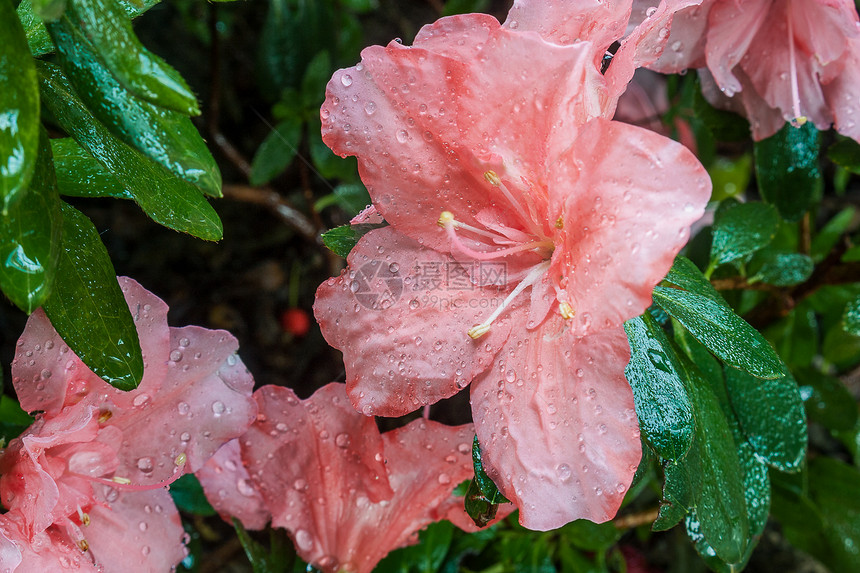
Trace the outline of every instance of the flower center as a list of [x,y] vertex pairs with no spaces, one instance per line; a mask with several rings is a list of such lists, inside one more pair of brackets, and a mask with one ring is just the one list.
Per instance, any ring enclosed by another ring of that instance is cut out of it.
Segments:
[[[542,261],[527,269],[524,277],[485,321],[470,328],[466,333],[473,339],[478,339],[488,332],[491,326],[523,291],[540,281],[551,265],[551,260],[555,247],[555,240],[547,235],[540,221],[546,216],[528,193],[513,194],[496,172],[491,170],[484,173],[484,179],[499,190],[507,203],[521,219],[525,230],[511,228],[501,224],[491,225],[481,228],[457,220],[452,212],[443,210],[437,222],[445,231],[451,243],[452,251],[457,251],[475,260],[482,261],[514,256],[523,253],[537,254]],[[555,285],[559,314],[566,319],[572,318],[575,313],[561,288]],[[479,250],[467,244],[466,240],[480,244],[490,244],[500,247],[493,250]],[[560,231],[564,228],[563,217],[558,217],[551,226]]]

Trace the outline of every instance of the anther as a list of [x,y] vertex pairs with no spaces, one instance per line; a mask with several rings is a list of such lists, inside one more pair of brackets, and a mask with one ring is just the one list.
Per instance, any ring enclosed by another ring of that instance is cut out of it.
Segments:
[[78,506],[77,508],[77,512],[79,517],[79,519],[82,525],[87,526],[90,524],[90,519],[89,515],[85,512]]
[[567,301],[563,301],[559,303],[559,313],[565,320],[569,320],[575,316],[575,312],[571,305]]
[[127,485],[131,484],[131,480],[127,478],[118,476],[115,476],[110,479],[114,482],[123,485]]
[[455,221],[454,215],[449,211],[443,211],[440,216],[437,222],[438,225],[443,228],[454,223]]
[[187,455],[183,452],[184,453],[181,453],[176,457],[174,462],[176,466],[182,466],[186,463],[187,459]]
[[467,333],[469,337],[475,340],[481,337],[489,331],[492,325],[484,323],[476,325],[469,329]]
[[496,172],[492,170],[489,170],[484,173],[484,177],[487,182],[495,186],[500,186],[502,182],[500,178]]
[[85,553],[89,550],[89,546],[88,542],[84,539],[82,539],[77,542],[77,545],[81,551]]
[[103,424],[105,423],[112,418],[112,413],[109,409],[105,411],[101,412],[98,418],[98,420],[99,424]]
[[555,222],[555,228],[559,229],[563,229],[564,225],[564,222],[563,217],[560,216]]

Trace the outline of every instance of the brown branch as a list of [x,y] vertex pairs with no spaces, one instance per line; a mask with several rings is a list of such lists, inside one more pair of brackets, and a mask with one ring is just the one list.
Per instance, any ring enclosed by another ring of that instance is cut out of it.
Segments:
[[612,523],[618,529],[631,529],[639,526],[653,523],[658,518],[659,512],[659,508],[655,508],[639,513],[626,515],[615,519]]
[[258,188],[245,185],[225,184],[223,188],[224,198],[260,205],[269,209],[274,213],[284,222],[292,227],[307,239],[321,245],[320,233],[317,227],[303,214],[294,208],[275,191],[265,187]]
[[237,554],[242,548],[241,543],[238,537],[231,537],[207,557],[202,560],[198,569],[198,573],[213,573],[225,570],[225,564],[229,562],[235,554]]
[[799,240],[798,251],[799,253],[808,255],[811,250],[811,236],[810,213],[806,212],[799,222]]

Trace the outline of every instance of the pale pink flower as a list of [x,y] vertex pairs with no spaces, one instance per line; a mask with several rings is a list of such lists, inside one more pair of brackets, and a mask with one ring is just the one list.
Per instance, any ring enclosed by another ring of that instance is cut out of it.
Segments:
[[[259,521],[262,507],[271,514],[272,526],[287,528],[301,557],[324,571],[368,572],[393,549],[417,542],[417,532],[432,522],[451,516],[461,524],[466,519],[462,498],[453,502],[453,487],[472,476],[471,456],[472,425],[451,427],[422,419],[381,435],[373,419],[357,413],[349,404],[343,385],[332,383],[318,390],[308,400],[299,400],[290,388],[265,385],[254,394],[260,408],[256,423],[238,440],[239,448],[230,443],[197,474],[211,503],[222,515],[238,517],[246,527],[261,528],[266,520]],[[236,498],[251,503],[249,509],[235,502]],[[459,502],[459,515],[453,507]]]
[[[666,73],[675,73],[687,68],[707,68],[704,82],[713,80],[725,96],[734,96],[751,122],[754,139],[759,140],[774,134],[788,121],[798,124],[810,120],[821,130],[833,125],[842,134],[860,140],[860,100],[857,96],[857,88],[860,83],[860,23],[853,0],[705,0],[700,7],[689,8],[678,13],[672,23],[667,49],[651,68]],[[637,0],[637,12],[641,14],[653,1]]]
[[710,195],[710,184],[704,169],[686,148],[652,132],[603,118],[615,100],[597,67],[591,42],[550,43],[523,22],[505,27],[489,16],[469,15],[443,19],[421,30],[411,48],[397,43],[363,50],[361,64],[334,74],[322,112],[324,140],[338,155],[357,155],[360,173],[377,209],[391,225],[366,234],[349,255],[347,271],[319,287],[314,311],[327,341],[344,352],[348,394],[355,407],[365,414],[397,416],[455,394],[471,382],[472,412],[490,478],[519,509],[521,522],[532,529],[550,529],[581,517],[603,522],[615,515],[640,459],[640,445],[632,393],[623,374],[630,350],[621,324],[649,307],[652,289],[666,273]]
[[13,538],[23,558],[19,571],[36,570],[39,560],[68,559],[64,548],[77,546],[74,563],[83,570],[93,567],[106,571],[135,571],[168,570],[184,557],[183,531],[176,508],[164,487],[187,471],[198,470],[223,443],[243,433],[256,416],[256,405],[251,396],[253,380],[236,355],[237,343],[228,333],[195,327],[167,328],[167,305],[132,280],[120,278],[120,282],[135,320],[145,360],[144,378],[138,389],[121,393],[97,377],[64,344],[41,311],[33,313],[21,337],[12,368],[14,384],[24,410],[41,412],[26,433],[12,441],[0,459],[0,496],[22,538]]

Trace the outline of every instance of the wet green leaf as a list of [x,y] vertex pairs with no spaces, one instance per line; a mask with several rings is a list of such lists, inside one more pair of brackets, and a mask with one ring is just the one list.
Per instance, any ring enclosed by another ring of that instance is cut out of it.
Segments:
[[719,156],[709,165],[708,172],[711,178],[713,187],[712,196],[712,201],[721,201],[727,198],[737,196],[746,190],[752,177],[752,156],[748,153],[734,159]]
[[28,50],[24,31],[9,0],[0,0],[0,88],[0,214],[8,214],[9,207],[24,195],[33,173],[39,151],[39,98],[37,77],[33,61]]
[[848,332],[842,328],[836,328],[827,329],[822,346],[821,352],[825,360],[835,366],[840,371],[848,369],[860,363],[860,336],[855,335]]
[[474,437],[472,451],[472,458],[475,475],[475,482],[481,494],[491,503],[496,504],[509,502],[499,491],[495,483],[489,477],[484,469],[483,465],[480,445],[477,436]]
[[67,15],[47,26],[59,52],[59,60],[77,94],[94,116],[116,136],[181,178],[195,185],[208,195],[221,197],[221,177],[219,169],[205,143],[188,117],[141,100],[124,88],[102,64],[90,43]]
[[719,304],[715,300],[692,292],[659,286],[654,289],[653,298],[656,303],[686,328],[693,336],[718,357],[732,366],[762,378],[776,378],[782,376],[782,363],[766,340],[754,329],[724,304]]
[[798,253],[773,252],[769,254],[756,274],[748,279],[748,283],[762,282],[780,287],[784,287],[796,285],[806,281],[811,275],[814,269],[814,263],[809,256]]
[[200,111],[195,97],[181,75],[159,57],[153,54],[142,45],[133,31],[130,20],[120,5],[113,0],[69,0],[69,15],[87,39],[101,61],[122,86],[137,96],[154,104],[188,115],[199,115]]
[[302,103],[306,109],[310,108],[315,110],[321,106],[325,98],[326,87],[336,68],[332,65],[331,56],[327,50],[322,50],[313,57],[307,65],[302,81],[300,90]]
[[90,154],[71,138],[51,139],[59,194],[67,196],[88,197],[112,197],[122,199],[133,199],[132,195],[122,186],[121,182]]
[[611,521],[598,524],[585,519],[580,519],[569,523],[561,528],[557,532],[566,542],[584,550],[601,552],[607,550],[615,544],[624,532],[616,527]]
[[60,254],[60,241],[62,230],[62,220],[55,176],[53,169],[50,145],[46,131],[41,130],[38,155],[29,190],[20,200],[9,206],[5,214],[0,213],[0,262],[0,286],[5,294],[20,308],[28,314],[41,306],[50,293],[55,281]]
[[697,518],[701,533],[720,559],[728,563],[738,563],[742,561],[746,553],[750,537],[750,527],[745,498],[745,488],[743,472],[731,426],[724,415],[717,398],[689,361],[683,360],[682,365],[696,416],[696,437],[691,452],[696,448],[700,457],[701,485],[701,494],[695,506],[695,515],[688,516],[688,520]]
[[322,234],[323,244],[336,254],[344,258],[348,256],[353,247],[357,244],[358,240],[367,233],[375,229],[387,226],[387,223],[375,224],[361,224],[339,226]]
[[801,394],[805,401],[805,406],[809,419],[835,431],[844,431],[851,430],[858,421],[858,405],[851,393],[839,379],[810,368],[795,371]]
[[792,367],[805,367],[810,365],[818,353],[820,336],[818,321],[815,311],[808,301],[803,301],[790,311],[787,316],[769,327],[764,333],[765,337],[772,343],[780,356],[785,358],[786,363]]
[[[293,569],[293,562],[295,554],[290,550],[291,544],[286,537],[285,530],[270,528],[270,547],[267,548],[252,537],[243,526],[239,520],[234,517],[232,521],[238,538],[252,567],[253,573],[285,573]],[[308,566],[307,571],[317,571]]]
[[166,170],[112,136],[90,113],[77,97],[59,68],[46,63],[40,63],[38,67],[44,102],[66,130],[122,183],[138,204],[153,220],[169,228],[188,233],[207,240],[220,240],[222,233],[221,223],[216,212],[194,186],[174,176]]
[[302,136],[302,120],[297,117],[291,117],[279,123],[269,135],[264,139],[253,158],[251,167],[250,184],[255,185],[262,185],[268,182],[285,170],[292,163]]
[[843,314],[842,321],[842,325],[845,331],[856,336],[860,336],[860,296],[848,303]]
[[724,202],[715,215],[711,253],[711,265],[722,264],[737,260],[741,260],[767,245],[774,238],[779,226],[779,217],[776,209],[769,205],[757,202],[748,203]]
[[117,280],[108,254],[96,229],[87,217],[69,205],[62,203],[63,223],[62,251],[54,289],[44,305],[44,309],[53,326],[70,348],[93,372],[112,385],[122,390],[135,389],[143,376],[143,361],[135,324]]
[[821,135],[812,122],[806,122],[802,127],[796,128],[787,124],[773,136],[754,143],[756,174],[760,193],[765,201],[775,206],[783,218],[790,221],[797,221],[807,212],[821,189],[822,181],[818,163],[819,159]]
[[805,456],[807,441],[807,429],[805,415],[797,384],[789,373],[774,379],[761,379],[732,368],[726,368],[726,384],[731,402],[743,433],[758,455],[770,465],[783,471],[797,471]]
[[368,192],[362,183],[346,183],[338,185],[329,195],[324,196],[314,203],[314,210],[319,211],[331,205],[339,205],[348,215],[356,215],[372,203],[371,202]]
[[490,3],[489,0],[447,0],[444,5],[443,16],[448,16],[460,14],[487,12]]
[[660,456],[669,460],[677,460],[684,456],[689,449],[693,438],[694,426],[692,407],[678,372],[677,358],[662,329],[647,312],[639,317],[627,321],[624,325],[631,347],[631,359],[625,370],[625,374],[633,390],[636,411],[643,437]]
[[719,293],[702,273],[695,264],[685,257],[678,255],[663,282],[678,286],[684,290],[700,295],[709,299],[718,304],[728,307],[728,305]]

